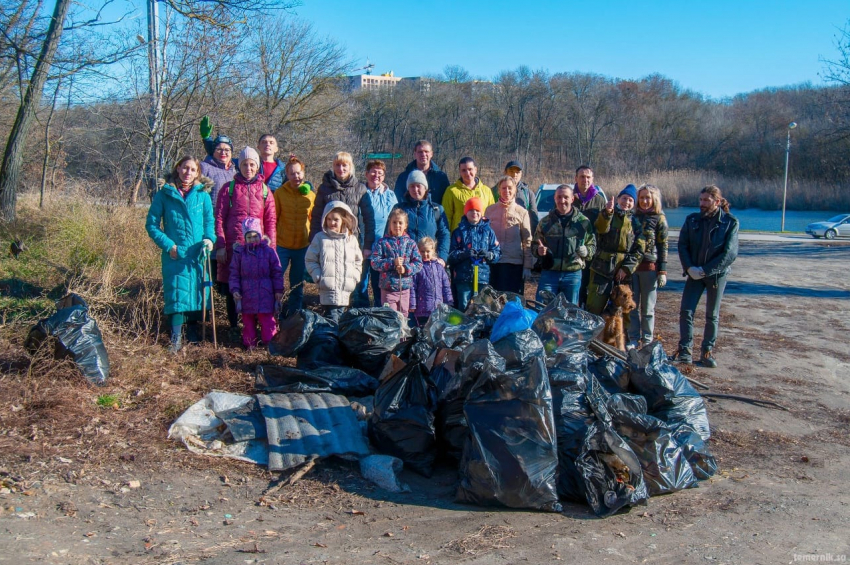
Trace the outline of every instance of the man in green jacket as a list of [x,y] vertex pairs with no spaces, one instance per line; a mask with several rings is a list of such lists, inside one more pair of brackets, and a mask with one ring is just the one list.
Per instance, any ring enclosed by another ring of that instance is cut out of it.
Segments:
[[582,270],[585,264],[585,259],[594,255],[596,244],[593,229],[588,219],[573,205],[574,199],[573,187],[564,183],[556,188],[554,196],[555,208],[538,224],[532,245],[533,254],[541,259],[542,270],[539,281],[536,299],[543,302],[542,290],[554,293],[564,293],[570,302],[578,304]]

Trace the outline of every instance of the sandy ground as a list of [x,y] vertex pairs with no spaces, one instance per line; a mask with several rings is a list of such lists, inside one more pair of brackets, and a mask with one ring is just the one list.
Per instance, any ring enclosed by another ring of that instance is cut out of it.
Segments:
[[[0,562],[76,564],[161,563],[233,564],[238,563],[548,563],[567,560],[600,563],[790,563],[802,561],[841,562],[848,555],[850,436],[850,274],[850,245],[845,243],[744,241],[723,305],[721,335],[716,351],[719,369],[694,368],[689,375],[710,385],[712,390],[773,400],[790,408],[785,412],[722,399],[709,405],[713,436],[710,444],[719,461],[720,472],[698,488],[649,500],[647,505],[600,521],[584,506],[566,503],[563,514],[483,509],[453,503],[456,475],[452,469],[441,469],[430,481],[406,471],[402,478],[414,488],[412,494],[390,495],[362,479],[355,465],[327,461],[295,485],[263,499],[271,475],[251,465],[210,460],[208,472],[181,470],[180,460],[191,456],[175,443],[173,464],[153,467],[140,460],[117,461],[94,476],[79,477],[72,461],[62,462],[66,472],[30,485],[26,493],[0,494]],[[675,349],[681,279],[676,275],[659,297],[658,333],[670,353]]]

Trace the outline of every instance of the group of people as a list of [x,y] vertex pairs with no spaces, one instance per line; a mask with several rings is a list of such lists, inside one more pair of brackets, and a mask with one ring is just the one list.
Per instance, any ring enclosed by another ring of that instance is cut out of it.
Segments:
[[[481,182],[474,159],[465,156],[458,164],[458,180],[453,183],[433,161],[433,147],[426,139],[415,143],[413,160],[390,187],[385,181],[386,165],[378,159],[366,162],[365,181],[358,179],[351,154],[339,151],[317,189],[306,180],[306,165],[293,155],[285,162],[277,158],[278,142],[272,134],[260,137],[257,150],[246,146],[234,161],[232,141],[227,136],[210,137],[209,123],[201,122],[207,155],[202,162],[188,155],[178,161],[153,198],[145,228],[162,253],[165,312],[171,320],[171,350],[180,351],[184,340],[199,341],[198,323],[210,302],[208,279],[215,280],[226,301],[229,326],[236,334],[241,314],[243,344],[249,349],[272,340],[278,321],[303,307],[304,281],[316,283],[324,316],[337,321],[347,307],[388,306],[422,325],[440,302],[465,310],[477,287],[489,284],[497,290],[521,294],[533,268],[541,270],[536,299],[563,292],[570,301],[600,315],[615,284],[631,284],[639,306],[628,325],[629,341],[637,347],[653,340],[656,291],[667,279],[667,225],[657,187],[628,185],[610,200],[594,182],[591,167],[578,167],[574,184],[560,184],[554,194],[554,208],[541,221],[534,192],[522,181],[523,167],[519,161],[510,161],[492,189]],[[687,279],[682,301],[678,361],[691,362],[693,315],[704,289],[708,291],[708,308],[701,360],[708,367],[716,364],[711,353],[716,339],[719,307],[729,268],[737,252],[737,222],[717,187],[705,187],[700,196],[701,213],[689,216],[681,232],[678,251]],[[284,304],[284,274],[288,269],[289,295]]]

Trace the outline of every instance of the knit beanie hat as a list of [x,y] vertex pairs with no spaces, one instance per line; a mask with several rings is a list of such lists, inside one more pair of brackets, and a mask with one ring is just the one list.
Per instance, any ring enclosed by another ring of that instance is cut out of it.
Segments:
[[231,153],[233,149],[233,144],[231,139],[227,136],[223,135],[218,135],[213,141],[213,148],[223,143],[231,147]]
[[259,218],[249,217],[242,221],[242,229],[243,237],[247,235],[250,232],[255,232],[261,235],[262,233],[262,226]]
[[629,184],[618,194],[618,198],[623,195],[627,195],[631,197],[636,203],[637,199],[637,189],[633,184]]
[[422,171],[415,169],[409,173],[406,183],[407,189],[413,184],[421,184],[427,189],[429,189],[426,175]]
[[246,146],[240,153],[238,158],[240,162],[241,161],[248,159],[254,160],[258,167],[261,163],[260,158],[258,152],[254,149],[248,146]]
[[484,212],[484,207],[483,203],[481,199],[477,197],[472,197],[465,203],[464,210],[464,214],[468,213],[471,210],[476,210],[482,213]]

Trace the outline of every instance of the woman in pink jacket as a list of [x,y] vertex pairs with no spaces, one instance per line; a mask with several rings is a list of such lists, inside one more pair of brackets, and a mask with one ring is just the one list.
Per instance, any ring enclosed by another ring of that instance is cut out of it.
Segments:
[[273,195],[264,182],[264,178],[260,172],[260,159],[257,151],[250,147],[246,147],[239,153],[239,171],[231,182],[221,187],[215,204],[216,258],[218,263],[217,278],[219,285],[219,292],[226,296],[228,320],[232,329],[238,328],[238,319],[235,301],[230,292],[229,285],[230,272],[229,267],[233,254],[233,246],[237,243],[243,243],[242,222],[250,216],[261,220],[261,236],[268,237],[270,241],[276,241],[276,213]]

